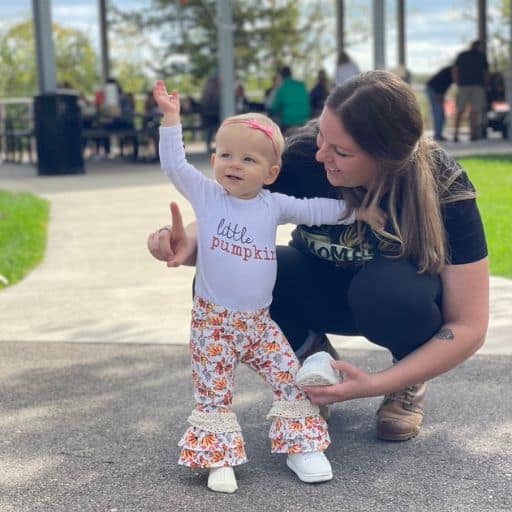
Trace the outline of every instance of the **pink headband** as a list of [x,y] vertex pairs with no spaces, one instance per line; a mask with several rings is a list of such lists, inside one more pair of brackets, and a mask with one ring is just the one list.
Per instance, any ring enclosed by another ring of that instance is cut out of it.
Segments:
[[276,155],[279,156],[279,155],[274,139],[274,127],[270,125],[265,125],[261,123],[255,119],[233,119],[223,123],[223,125],[236,124],[244,124],[253,129],[258,130],[265,134],[271,141]]

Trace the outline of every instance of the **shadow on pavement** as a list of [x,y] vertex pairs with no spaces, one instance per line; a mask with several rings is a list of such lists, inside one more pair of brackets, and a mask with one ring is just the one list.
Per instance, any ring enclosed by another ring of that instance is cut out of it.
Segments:
[[[0,348],[0,510],[5,511],[200,511],[372,511],[503,511],[512,509],[512,419],[510,375],[510,357],[478,356],[430,384],[424,430],[416,440],[406,443],[385,443],[374,439],[374,415],[380,399],[358,400],[334,406],[330,427],[333,443],[328,452],[336,478],[322,485],[304,485],[285,467],[284,456],[270,454],[267,436],[269,424],[264,418],[271,404],[271,393],[258,377],[242,366],[238,371],[235,407],[245,435],[249,463],[237,469],[239,491],[234,495],[215,494],[206,489],[206,473],[177,466],[178,444],[192,406],[192,390],[187,346],[22,343],[1,343]],[[385,367],[388,363],[387,354],[380,352],[346,351],[344,357],[370,371]]]

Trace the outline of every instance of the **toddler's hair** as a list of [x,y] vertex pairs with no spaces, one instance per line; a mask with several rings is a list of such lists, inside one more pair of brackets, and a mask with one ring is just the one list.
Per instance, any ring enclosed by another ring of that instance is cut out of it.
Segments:
[[280,128],[272,119],[265,115],[260,113],[246,113],[228,117],[220,125],[219,130],[226,125],[241,123],[252,129],[259,130],[267,136],[273,147],[277,164],[281,166],[281,158],[285,144],[284,138]]

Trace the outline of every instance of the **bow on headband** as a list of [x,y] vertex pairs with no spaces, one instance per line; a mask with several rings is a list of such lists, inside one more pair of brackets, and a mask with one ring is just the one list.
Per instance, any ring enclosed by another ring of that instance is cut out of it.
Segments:
[[262,124],[256,120],[252,119],[247,123],[250,128],[262,131],[266,136],[272,140],[273,140],[274,128],[271,126],[267,126]]
[[236,118],[223,123],[223,125],[236,124],[244,124],[252,129],[258,130],[265,134],[270,140],[272,144],[275,153],[278,157],[280,156],[274,138],[274,127],[269,125],[265,125],[261,123],[255,119],[236,119]]

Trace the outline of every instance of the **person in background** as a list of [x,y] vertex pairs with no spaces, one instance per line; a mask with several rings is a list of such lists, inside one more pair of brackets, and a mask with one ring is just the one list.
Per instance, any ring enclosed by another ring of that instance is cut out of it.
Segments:
[[162,116],[162,114],[154,98],[152,91],[147,91],[144,103],[143,126],[144,131],[148,138],[149,139],[151,160],[155,161],[159,158],[158,149],[158,144],[159,138],[158,129]]
[[[84,93],[80,93],[78,99],[78,105],[80,109],[82,124],[82,128],[86,130],[97,127],[98,119],[97,108],[93,101],[89,100]],[[99,159],[100,157],[100,148],[105,146],[105,138],[83,139],[82,144],[84,151],[86,148],[90,139],[95,145],[95,152],[92,158]]]
[[[100,113],[101,125],[108,130],[113,132],[134,131],[135,111],[135,99],[133,93],[126,93],[117,79],[110,77],[104,87],[104,102],[100,108]],[[138,138],[133,134],[124,135],[119,138],[120,152],[122,156],[124,147],[127,143],[132,146],[133,156],[135,159],[138,155]],[[101,140],[105,149],[105,153],[107,157],[111,154],[111,140],[109,136]]]
[[335,85],[339,86],[352,77],[360,73],[360,70],[358,66],[350,57],[344,50],[339,53],[335,76]]
[[248,103],[249,103],[246,94],[244,85],[241,81],[237,81],[235,85],[235,111],[238,115],[247,111]]
[[325,101],[330,91],[330,86],[328,78],[325,69],[320,69],[317,76],[317,81],[315,85],[309,93],[310,97],[310,103],[311,107],[312,117],[318,117],[322,111],[324,106]]
[[457,86],[456,107],[457,111],[456,113],[454,133],[454,142],[459,142],[459,130],[461,122],[466,110],[469,108],[470,140],[476,140],[485,136],[486,130],[485,124],[487,104],[486,89],[489,80],[488,63],[480,40],[472,41],[469,49],[460,53],[457,57],[452,69],[453,81]]
[[281,83],[275,94],[270,110],[270,114],[278,119],[280,126],[284,133],[289,129],[300,126],[307,122],[310,118],[311,113],[309,95],[305,83],[294,78],[290,67],[286,66],[280,70]]
[[205,137],[205,141],[207,152],[210,152],[214,135],[219,125],[220,119],[220,79],[217,71],[215,71],[206,82],[201,95],[200,106],[201,116]]
[[273,78],[271,86],[265,90],[264,99],[264,108],[266,112],[270,115],[270,113],[275,95],[281,84],[281,78],[278,72]]
[[148,118],[152,118],[156,117],[161,118],[162,114],[154,98],[152,91],[147,91],[144,103],[144,116]]
[[439,141],[446,141],[447,139],[443,136],[443,132],[445,121],[444,102],[446,92],[453,83],[452,70],[452,66],[445,66],[432,76],[426,83],[426,93],[430,103],[431,108],[434,132],[434,140]]

